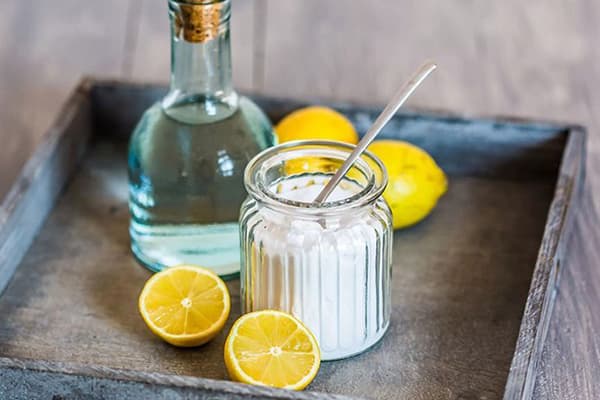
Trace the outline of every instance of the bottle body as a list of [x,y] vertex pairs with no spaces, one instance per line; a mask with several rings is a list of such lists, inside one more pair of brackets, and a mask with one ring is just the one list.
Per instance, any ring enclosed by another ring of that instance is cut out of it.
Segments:
[[[189,124],[176,119],[165,112],[160,103],[155,104],[143,116],[131,139],[128,159],[131,221],[130,232],[132,249],[138,260],[156,272],[167,266],[187,263],[209,267],[220,275],[225,276],[239,272],[239,238],[237,220],[240,206],[246,195],[243,185],[243,172],[248,161],[263,148],[272,145],[272,134],[270,126],[263,115],[254,115],[258,108],[242,106],[248,101],[244,99],[233,113],[225,111],[222,119],[211,118],[212,122]],[[252,123],[252,119],[265,121],[262,127]]]
[[[173,44],[171,89],[166,97],[145,112],[134,131],[130,140],[128,159],[131,224],[130,231],[132,252],[141,263],[154,271],[178,264],[193,264],[211,268],[222,277],[239,273],[239,249],[238,218],[240,206],[246,195],[243,183],[243,175],[246,164],[256,153],[273,144],[274,137],[271,125],[260,109],[248,99],[238,96],[230,86],[229,41],[228,31],[225,26],[217,37],[207,42],[192,43],[174,34]],[[172,1],[172,16],[177,17],[178,3]]]
[[[332,175],[318,169],[331,163],[331,157],[337,157],[337,166],[351,153],[351,147],[313,145],[318,142],[305,141],[294,144],[284,144],[266,151],[262,160],[251,162],[245,179],[251,196],[243,203],[240,219],[240,230],[242,246],[241,300],[243,313],[265,309],[275,309],[291,313],[302,321],[314,334],[320,345],[322,360],[332,360],[346,358],[364,351],[379,341],[388,329],[391,311],[392,220],[389,208],[381,196],[386,180],[384,170],[376,163],[360,163],[351,175],[357,179],[345,178],[329,197],[328,202],[318,205],[310,204]],[[304,170],[296,168],[300,163],[304,164]],[[362,179],[361,168],[365,173]]]

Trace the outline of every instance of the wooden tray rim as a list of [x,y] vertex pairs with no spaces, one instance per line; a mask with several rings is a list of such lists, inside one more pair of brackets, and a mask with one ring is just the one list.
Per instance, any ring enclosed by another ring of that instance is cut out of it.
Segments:
[[[504,394],[504,400],[530,399],[534,389],[537,367],[549,326],[561,270],[560,266],[566,240],[572,225],[574,203],[578,200],[584,180],[587,130],[580,125],[509,117],[465,117],[452,112],[413,109],[407,114],[418,113],[434,118],[513,123],[538,128],[567,131],[568,139],[563,154],[554,196],[549,209],[548,216],[529,291]],[[162,85],[84,77],[62,108],[57,118],[34,153],[27,162],[0,207],[0,297],[54,205],[75,166],[75,161],[56,173],[49,168],[57,162],[56,158],[60,150],[62,137],[81,111],[90,107],[89,99],[92,88],[97,86],[124,85],[135,87],[158,87]],[[0,357],[0,373],[14,373],[25,378],[28,372],[81,377],[87,379],[107,381],[111,394],[124,381],[142,383],[146,389],[164,387],[196,389],[207,393],[229,395],[242,395],[251,398],[290,399],[349,399],[349,397],[315,392],[293,392],[277,389],[257,387],[219,380],[80,365],[76,364]],[[78,160],[85,146],[75,146]],[[78,138],[83,144],[88,138]]]

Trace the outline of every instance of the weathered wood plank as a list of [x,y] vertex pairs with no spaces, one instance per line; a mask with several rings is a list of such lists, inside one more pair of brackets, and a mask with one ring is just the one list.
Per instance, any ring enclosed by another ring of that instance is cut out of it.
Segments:
[[85,82],[72,96],[61,111],[60,116],[34,154],[28,161],[12,188],[0,206],[0,296],[7,285],[45,220],[48,213],[53,209],[56,199],[87,148],[87,143],[91,136],[89,86]]
[[304,393],[238,384],[230,382],[156,373],[137,373],[111,368],[80,365],[67,365],[59,363],[22,361],[0,358],[0,397],[15,400],[29,400],[33,398],[72,399],[84,398],[102,400],[106,399],[121,400],[160,398],[178,400],[240,400],[244,399],[303,400],[351,400],[347,397],[333,394],[304,392]]
[[600,386],[596,375],[600,369],[600,346],[598,342],[598,326],[600,326],[600,315],[597,311],[597,297],[600,292],[600,280],[596,278],[597,262],[600,258],[600,250],[597,245],[600,241],[600,236],[597,225],[598,214],[592,203],[592,193],[587,186],[582,199],[582,205],[577,212],[573,234],[568,243],[562,266],[563,272],[558,293],[553,322],[549,330],[547,342],[541,360],[534,398],[539,399],[600,399]]
[[127,2],[120,0],[106,0],[83,3],[75,0],[33,1],[3,0],[0,4],[0,91],[0,139],[3,144],[0,159],[0,199],[4,196],[28,157],[32,153],[74,87],[84,74],[119,75],[122,63]]
[[572,102],[577,96],[577,83],[582,84],[586,78],[571,75],[571,69],[585,61],[587,52],[594,50],[587,46],[589,38],[577,29],[585,15],[585,6],[590,1],[578,1],[567,4],[560,0],[522,2],[515,0],[492,3],[473,2],[443,3],[433,0],[411,0],[400,3],[390,0],[379,0],[354,5],[312,0],[293,2],[268,0],[267,22],[264,92],[288,97],[338,99],[369,104],[386,102],[400,84],[423,59],[433,58],[439,62],[440,68],[411,100],[411,104],[426,104],[432,108],[455,109],[478,113],[545,116],[549,114],[573,118],[580,105]]
[[518,400],[531,398],[535,384],[540,360],[551,319],[563,261],[567,237],[572,234],[574,209],[579,206],[583,182],[585,163],[585,132],[575,129],[571,132],[565,151],[553,201],[550,207],[544,235],[538,256],[536,267],[533,273],[532,283],[524,313],[519,336],[504,395],[504,400]]

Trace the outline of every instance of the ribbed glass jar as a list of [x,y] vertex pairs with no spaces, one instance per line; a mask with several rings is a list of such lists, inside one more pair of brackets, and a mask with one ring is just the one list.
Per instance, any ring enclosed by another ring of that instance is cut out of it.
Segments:
[[369,152],[362,156],[325,203],[318,205],[313,204],[314,198],[352,150],[353,146],[336,142],[316,141],[286,143],[263,151],[248,164],[245,173],[245,185],[250,197],[243,203],[240,216],[241,250],[241,292],[243,312],[265,309],[276,309],[290,312],[301,320],[312,330],[320,344],[323,361],[345,358],[362,352],[377,342],[388,328],[391,309],[392,222],[391,211],[381,196],[388,180],[382,163]]

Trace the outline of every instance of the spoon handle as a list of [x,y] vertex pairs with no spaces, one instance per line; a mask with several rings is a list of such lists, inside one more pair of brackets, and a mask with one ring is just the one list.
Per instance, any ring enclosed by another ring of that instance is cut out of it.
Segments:
[[415,73],[410,80],[406,82],[398,92],[394,95],[392,99],[377,118],[368,131],[356,146],[354,150],[315,199],[314,203],[319,204],[323,203],[332,192],[354,163],[366,149],[373,140],[410,96],[424,80],[427,76],[438,67],[435,63],[429,62],[422,65]]

